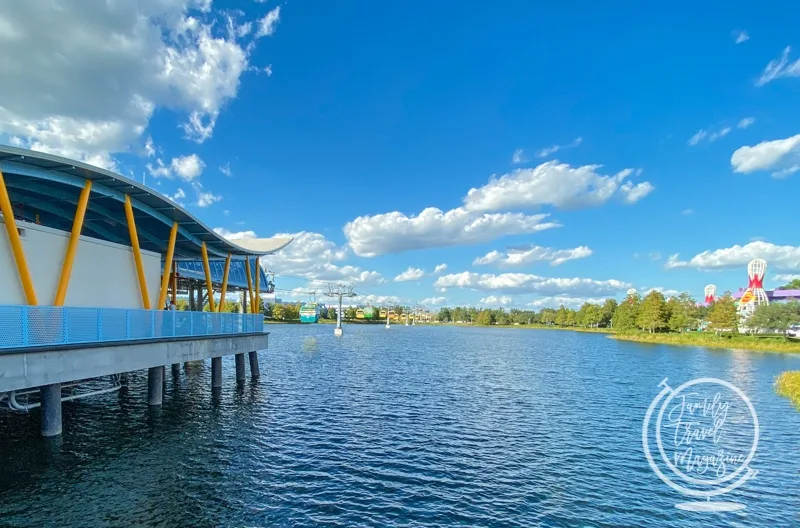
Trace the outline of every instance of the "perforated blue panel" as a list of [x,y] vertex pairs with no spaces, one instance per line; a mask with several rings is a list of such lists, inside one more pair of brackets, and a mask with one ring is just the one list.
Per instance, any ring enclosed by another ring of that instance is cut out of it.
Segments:
[[0,349],[19,348],[35,346],[125,341],[178,336],[182,337],[231,334],[263,331],[264,321],[262,314],[212,313],[206,312],[160,311],[91,308],[0,305]]

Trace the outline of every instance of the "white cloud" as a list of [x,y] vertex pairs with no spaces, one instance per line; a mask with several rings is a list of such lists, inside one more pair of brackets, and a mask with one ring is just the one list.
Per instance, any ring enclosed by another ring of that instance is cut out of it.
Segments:
[[446,303],[446,297],[432,297],[430,298],[426,298],[421,301],[420,300],[420,304],[428,306],[437,306],[442,305]]
[[754,241],[742,246],[737,245],[727,248],[705,251],[696,255],[687,261],[681,261],[678,254],[672,255],[665,264],[665,268],[669,269],[680,268],[693,268],[703,270],[708,270],[738,268],[745,270],[748,263],[753,259],[761,258],[766,260],[770,269],[791,271],[800,269],[800,247],[786,245],[782,246],[762,241]]
[[156,153],[156,149],[153,142],[152,137],[148,137],[145,143],[145,153],[148,158],[155,156]]
[[537,153],[537,157],[543,158],[555,153],[563,149],[579,146],[582,142],[582,137],[578,137],[570,143],[565,145],[554,145],[550,147],[541,149]]
[[481,257],[477,258],[473,261],[473,265],[480,265],[495,264],[499,266],[515,266],[528,265],[538,262],[550,262],[551,266],[556,266],[571,260],[589,257],[593,252],[588,246],[581,246],[571,249],[563,249],[559,250],[551,248],[531,245],[529,246],[508,248],[505,254],[497,251],[492,251]]
[[447,263],[442,263],[434,267],[434,274],[439,274],[445,271],[448,267]]
[[409,267],[404,271],[395,277],[394,280],[396,282],[402,282],[418,280],[422,278],[426,274],[422,269]]
[[524,157],[524,153],[523,149],[518,149],[516,150],[515,150],[512,156],[512,163],[514,164],[518,164],[523,163],[526,161]]
[[513,302],[513,298],[510,296],[497,296],[491,295],[480,299],[479,303],[483,304],[499,306],[507,306]]
[[172,195],[171,195],[166,196],[171,199],[173,201],[180,204],[182,199],[186,198],[186,194],[182,188],[178,188],[176,192]]
[[773,276],[773,280],[785,284],[791,282],[795,280],[800,279],[800,274],[777,274]]
[[190,182],[201,175],[205,167],[205,163],[195,154],[191,154],[191,155],[173,158],[171,164],[172,169],[177,177],[185,181]]
[[741,119],[737,125],[737,128],[741,129],[745,129],[751,126],[755,123],[755,118],[753,117],[748,117]]
[[553,159],[534,168],[517,169],[498,178],[492,178],[483,188],[471,188],[464,200],[466,209],[470,211],[493,211],[520,208],[533,208],[544,205],[550,205],[561,208],[571,208],[597,206],[606,202],[614,196],[622,197],[627,203],[632,203],[644,197],[654,189],[647,181],[636,185],[624,181],[636,172],[632,169],[626,169],[612,176],[606,176],[596,173],[601,165],[591,165],[574,168]]
[[789,55],[791,51],[791,47],[787,46],[783,51],[780,57],[769,62],[762,73],[760,77],[756,82],[756,86],[762,86],[776,79],[790,77],[796,77],[800,76],[800,59],[794,61],[789,63]]
[[[788,165],[790,169],[794,165],[792,161],[798,159],[800,151],[800,134],[788,138],[762,142],[754,146],[742,146],[732,154],[731,162],[734,172],[743,173],[749,173],[760,170],[781,169]],[[785,176],[785,169],[772,174],[777,177]]]
[[630,287],[629,283],[617,280],[609,280],[601,281],[584,278],[552,278],[520,273],[486,274],[463,272],[456,274],[450,274],[438,278],[433,285],[438,288],[466,288],[479,291],[487,291],[511,294],[526,293],[536,293],[547,295],[571,294],[576,295],[598,295],[615,294]]
[[262,18],[258,22],[258,28],[256,34],[256,38],[267,36],[271,36],[275,33],[280,17],[280,5],[270,11]]
[[[698,132],[689,139],[687,143],[691,146],[696,146],[702,141],[707,139],[710,143],[728,135],[732,131],[732,127],[725,127],[714,132],[710,132],[704,129],[699,130]],[[736,125],[740,128],[745,128],[750,125],[748,124],[743,127]],[[744,121],[743,119],[740,124]]]
[[[383,284],[387,282],[379,272],[364,270],[356,266],[335,264],[347,259],[348,253],[346,248],[338,246],[320,233],[304,232],[295,233],[280,233],[272,236],[279,237],[292,237],[294,241],[278,253],[260,258],[264,268],[284,277],[298,277],[302,280],[312,281],[306,287],[317,286],[321,291],[327,288],[323,282],[314,283],[313,281],[343,282],[359,286]],[[234,241],[246,238],[256,238],[254,231],[231,232],[224,228],[215,228],[214,231],[224,237]]]
[[746,30],[737,30],[733,32],[733,34],[735,38],[735,42],[736,44],[740,44],[745,42],[750,39],[750,38]]
[[600,297],[581,297],[559,296],[549,296],[540,298],[528,303],[527,305],[535,309],[548,308],[556,309],[563,305],[567,308],[578,309],[587,302],[593,304],[601,305],[605,302],[606,298]]
[[208,192],[198,191],[196,205],[199,207],[208,207],[214,203],[219,202],[222,198],[221,196]]
[[214,231],[221,236],[225,238],[234,242],[247,239],[252,239],[257,238],[256,233],[252,230],[233,232],[228,230],[224,228],[214,228]]
[[369,257],[418,249],[472,244],[490,241],[507,235],[532,233],[561,226],[556,222],[546,222],[548,214],[539,214],[530,216],[517,213],[483,214],[458,208],[445,212],[432,207],[424,210],[418,215],[410,217],[397,211],[389,213],[359,217],[344,226],[344,231],[350,246],[358,256]]
[[219,171],[224,175],[228,177],[232,177],[232,171],[230,165],[230,161],[219,167]]
[[201,141],[211,136],[217,118],[225,104],[237,96],[242,73],[246,71],[253,44],[228,33],[224,24],[216,24],[217,13],[210,13],[211,2],[207,0],[144,0],[137,2],[73,2],[67,9],[59,2],[0,2],[0,47],[14,52],[5,54],[0,67],[0,137],[18,136],[26,147],[85,161],[113,169],[112,153],[141,152],[153,157],[155,151],[147,133],[151,118],[158,108],[173,110],[184,120],[183,127],[190,140]]
[[360,303],[368,303],[377,306],[387,306],[400,305],[408,303],[408,299],[392,295],[384,295],[369,294],[365,295],[357,295],[354,299]]

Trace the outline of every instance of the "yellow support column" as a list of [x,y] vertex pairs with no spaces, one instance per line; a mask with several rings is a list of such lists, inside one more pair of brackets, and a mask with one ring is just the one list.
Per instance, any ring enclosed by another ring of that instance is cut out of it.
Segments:
[[221,290],[221,295],[220,302],[217,308],[217,312],[223,312],[226,300],[225,299],[226,296],[228,279],[231,260],[231,254],[229,253],[226,259],[224,270],[223,279]]
[[245,262],[246,266],[245,266],[247,282],[247,292],[249,295],[249,309],[245,313],[249,312],[252,313],[253,297],[253,291],[252,274],[250,268],[249,261],[249,257],[245,257]]
[[91,192],[92,180],[87,180],[80,196],[77,206],[70,237],[66,251],[58,284],[57,289],[53,303],[54,306],[63,306],[67,292],[79,239],[81,235],[82,227]]
[[204,269],[206,278],[206,282],[208,294],[209,308],[210,312],[215,312],[215,304],[213,294],[213,290],[212,281],[209,262],[208,257],[207,248],[205,242],[203,242],[201,247]]
[[255,314],[259,313],[261,308],[260,285],[260,264],[259,257],[256,257],[256,268],[255,287],[254,296],[251,302],[253,309],[252,313]]
[[130,197],[126,194],[124,203],[130,238],[133,253],[137,272],[143,308],[148,310],[151,309],[150,300],[145,277],[141,255],[138,237],[135,224],[135,220],[131,203]]
[[178,231],[178,223],[174,222],[171,230],[164,267],[164,271],[162,273],[162,279],[160,292],[158,302],[156,309],[160,310],[164,309],[168,292],[168,288],[170,280],[170,275],[173,265],[174,252]]
[[26,299],[27,304],[32,305],[38,304],[33,284],[24,251],[14,217],[13,210],[2,173],[0,171],[0,212],[2,212],[4,221],[20,279]]

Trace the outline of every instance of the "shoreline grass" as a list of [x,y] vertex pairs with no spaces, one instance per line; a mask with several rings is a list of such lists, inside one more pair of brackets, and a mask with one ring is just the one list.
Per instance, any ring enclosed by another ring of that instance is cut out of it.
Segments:
[[739,349],[761,352],[780,353],[800,353],[800,342],[792,342],[779,337],[762,338],[750,336],[744,336],[722,337],[712,333],[700,332],[693,332],[684,334],[664,333],[619,333],[608,336],[613,339],[643,343],[716,348]]
[[794,370],[796,371],[787,371],[783,372],[776,377],[774,385],[775,391],[778,395],[789,399],[794,406],[800,411],[800,371]]

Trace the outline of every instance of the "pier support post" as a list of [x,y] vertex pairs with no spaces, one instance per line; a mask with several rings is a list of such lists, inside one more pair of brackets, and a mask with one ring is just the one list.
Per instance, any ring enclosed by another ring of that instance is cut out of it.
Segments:
[[221,388],[222,386],[222,357],[215,357],[211,359],[212,381],[212,389]]
[[180,363],[174,363],[176,364],[172,364],[172,373],[173,377],[179,377],[180,375]]
[[61,383],[57,383],[40,387],[41,407],[41,434],[45,437],[59,436],[62,432],[62,413],[61,390]]
[[158,406],[162,404],[163,398],[164,368],[163,366],[148,368],[148,405],[153,406]]
[[259,359],[257,351],[252,351],[248,353],[249,357],[249,361],[250,367],[251,377],[256,378],[260,377]]
[[237,382],[244,382],[246,378],[245,367],[245,360],[244,353],[237,353],[235,356],[236,374],[236,378]]

